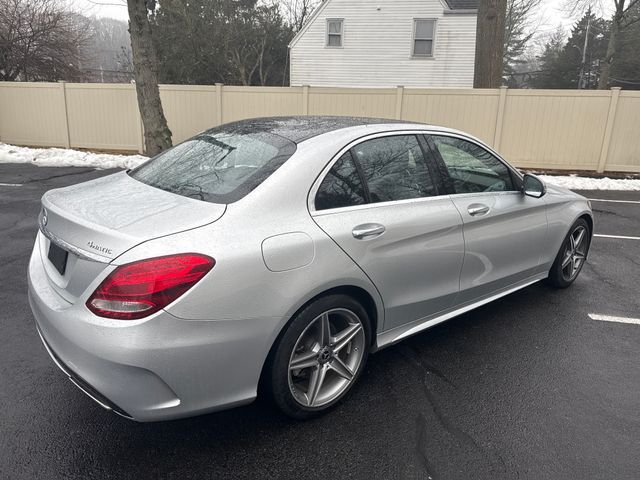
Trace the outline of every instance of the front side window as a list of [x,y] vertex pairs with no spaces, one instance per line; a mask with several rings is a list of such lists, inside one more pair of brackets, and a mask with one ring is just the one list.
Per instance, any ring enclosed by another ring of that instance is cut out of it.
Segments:
[[414,22],[414,33],[413,56],[418,57],[433,57],[433,51],[435,27],[435,19],[416,19]]
[[399,135],[372,139],[359,144],[352,149],[356,160],[360,165],[368,190],[369,198],[372,203],[425,197],[437,195],[435,184],[432,178],[417,138],[413,135]]
[[201,200],[216,203],[231,203],[240,199],[257,187],[295,152],[296,144],[282,137],[265,132],[245,132],[221,127],[198,135],[162,153],[128,173],[134,179],[163,190]]
[[315,203],[316,210],[321,210],[359,205],[366,203],[364,189],[362,182],[351,154],[347,152],[335,163],[321,184],[316,196]]
[[327,38],[326,45],[329,47],[342,47],[343,27],[344,19],[327,19]]
[[452,180],[454,189],[457,194],[516,190],[508,167],[485,149],[474,143],[459,138],[443,136],[431,136]]

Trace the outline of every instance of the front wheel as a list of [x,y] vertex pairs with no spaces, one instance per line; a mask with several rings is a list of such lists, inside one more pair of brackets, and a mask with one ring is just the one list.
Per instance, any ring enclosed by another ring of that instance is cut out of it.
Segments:
[[578,276],[585,263],[590,244],[591,235],[589,226],[585,220],[581,218],[576,221],[570,230],[563,243],[549,272],[548,283],[557,288],[565,288],[572,284]]
[[338,403],[347,393],[357,380],[366,362],[371,336],[369,320],[366,310],[354,299],[345,295],[332,295],[316,300],[302,310],[287,327],[276,348],[270,371],[271,392],[276,405],[286,414],[297,419],[306,419],[323,413]]

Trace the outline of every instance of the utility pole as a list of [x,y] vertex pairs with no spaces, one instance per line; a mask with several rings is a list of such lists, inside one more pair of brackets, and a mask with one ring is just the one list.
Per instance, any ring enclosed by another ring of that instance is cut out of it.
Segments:
[[582,59],[579,80],[578,89],[584,89],[584,79],[586,58],[586,54],[588,46],[591,18],[591,11],[590,6],[587,13],[587,25],[586,29],[584,45],[582,51]]

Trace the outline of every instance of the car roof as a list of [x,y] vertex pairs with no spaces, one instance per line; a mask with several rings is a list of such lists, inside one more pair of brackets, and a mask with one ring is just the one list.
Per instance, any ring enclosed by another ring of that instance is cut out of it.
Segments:
[[287,117],[269,117],[249,119],[226,124],[221,127],[228,131],[236,131],[240,133],[269,133],[283,137],[295,143],[300,143],[311,138],[334,131],[348,128],[371,125],[396,125],[400,124],[425,126],[414,122],[386,119],[362,117],[324,116],[289,116]]

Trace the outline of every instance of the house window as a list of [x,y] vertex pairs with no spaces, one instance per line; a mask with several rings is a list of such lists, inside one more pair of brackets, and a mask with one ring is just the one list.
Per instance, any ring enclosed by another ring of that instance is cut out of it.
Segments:
[[329,47],[342,47],[343,27],[343,19],[327,19],[327,38],[326,45]]
[[414,19],[414,33],[413,56],[418,57],[433,57],[433,50],[435,27],[435,19]]

